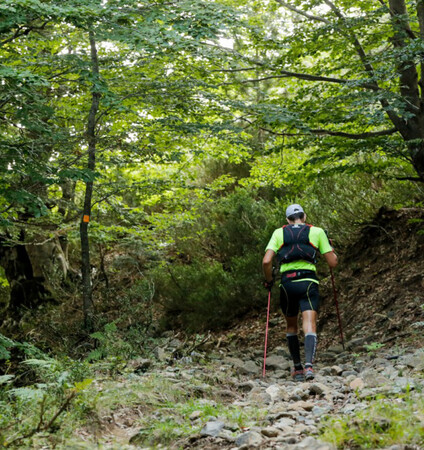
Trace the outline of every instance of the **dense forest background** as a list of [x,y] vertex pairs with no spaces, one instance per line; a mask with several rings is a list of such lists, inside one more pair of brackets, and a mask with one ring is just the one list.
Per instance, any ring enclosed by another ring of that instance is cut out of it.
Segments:
[[221,326],[262,302],[260,258],[271,231],[282,223],[285,204],[295,201],[304,204],[310,221],[328,229],[338,245],[344,245],[360,223],[367,220],[381,207],[419,204],[422,199],[424,114],[421,66],[423,62],[423,5],[399,1],[333,5],[330,1],[293,4],[282,2],[164,2],[135,4],[126,1],[58,2],[26,1],[2,3],[1,50],[1,245],[0,250],[3,328],[48,318],[52,333],[60,336],[98,329],[113,321],[140,336],[159,317],[162,326],[183,326],[192,332]]
[[2,0],[0,12],[0,330],[7,339],[0,343],[0,358],[10,357],[10,338],[55,354],[98,359],[108,356],[131,358],[143,353],[157,335],[172,328],[195,334],[225,328],[248,312],[263,308],[267,301],[262,285],[261,258],[272,231],[284,223],[284,207],[293,202],[302,204],[310,222],[328,230],[339,252],[354,242],[361,224],[368,223],[381,208],[424,207],[424,2],[420,0],[357,1],[303,0],[130,1],[126,0]]

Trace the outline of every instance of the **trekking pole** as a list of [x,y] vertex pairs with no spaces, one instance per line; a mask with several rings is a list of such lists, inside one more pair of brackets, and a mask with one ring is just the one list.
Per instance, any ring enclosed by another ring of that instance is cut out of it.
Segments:
[[343,349],[344,350],[346,349],[345,348],[343,332],[341,319],[337,297],[337,291],[336,289],[334,275],[333,270],[330,266],[330,271],[332,283],[334,297],[334,301],[336,306],[336,310],[338,319],[338,323],[340,332],[341,341]]
[[[344,338],[343,333],[342,324],[337,297],[337,293],[333,269],[330,266],[330,271],[333,290],[334,300],[336,308],[337,315],[340,334],[343,350],[345,350]],[[330,239],[327,230],[325,230],[325,233],[330,244],[334,251],[334,247],[332,239]]]
[[268,330],[269,320],[270,308],[271,294],[271,290],[269,290],[268,299],[267,315],[266,324],[265,340],[264,353],[263,372],[263,377],[267,376],[266,375],[266,358],[267,350]]

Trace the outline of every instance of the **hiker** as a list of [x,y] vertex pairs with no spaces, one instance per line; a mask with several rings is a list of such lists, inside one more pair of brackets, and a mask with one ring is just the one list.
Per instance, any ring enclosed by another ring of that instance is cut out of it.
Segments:
[[[288,224],[275,230],[267,246],[265,255],[263,259],[263,269],[265,277],[264,286],[270,291],[274,283],[273,274],[273,259],[276,254],[280,267],[281,278],[280,291],[280,304],[287,323],[287,338],[288,346],[294,365],[291,375],[295,381],[314,380],[313,365],[317,343],[316,327],[319,305],[318,279],[316,273],[316,265],[317,250],[324,256],[329,266],[333,269],[337,264],[337,257],[323,229],[305,223],[306,215],[300,205],[292,204],[286,208],[286,216]],[[299,308],[302,314],[302,323],[305,336],[305,369],[301,362],[298,334],[298,320]]]

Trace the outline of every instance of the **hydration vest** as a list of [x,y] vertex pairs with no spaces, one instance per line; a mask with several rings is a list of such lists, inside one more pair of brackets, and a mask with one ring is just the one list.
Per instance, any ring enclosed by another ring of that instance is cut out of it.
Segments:
[[277,253],[277,260],[280,265],[296,261],[301,260],[316,264],[317,260],[317,248],[309,241],[309,235],[312,225],[306,224],[296,224],[292,225],[287,225],[283,226],[284,242]]

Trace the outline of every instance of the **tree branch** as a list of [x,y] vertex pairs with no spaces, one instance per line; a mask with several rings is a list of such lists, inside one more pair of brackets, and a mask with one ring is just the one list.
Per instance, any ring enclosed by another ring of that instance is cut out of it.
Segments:
[[[346,30],[348,31],[353,41],[354,47],[366,71],[373,80],[375,76],[375,72],[373,66],[368,60],[366,53],[356,35],[350,31],[346,25],[346,18],[336,6],[329,0],[324,0],[324,3],[328,5],[335,14],[345,25]],[[398,130],[403,136],[406,136],[408,132],[405,121],[403,119],[393,112],[387,99],[381,98],[380,102],[382,106],[389,118]],[[376,81],[371,81],[372,89],[376,91],[381,89]]]
[[1,47],[10,42],[25,34],[25,31],[20,31],[24,29],[23,28],[18,26],[17,30],[15,32],[11,37],[0,42],[0,47]]
[[[367,61],[367,57],[365,52],[363,48],[358,39],[354,33],[349,32],[353,40],[354,46],[367,72],[373,77],[374,75],[374,70],[371,64]],[[329,0],[324,0],[324,3],[328,5],[335,14],[344,24],[346,27],[346,18],[336,6]],[[377,89],[378,87],[377,82],[374,82]]]
[[77,394],[77,392],[76,391],[72,391],[65,400],[61,406],[47,424],[45,424],[42,428],[43,430],[47,430],[52,427],[52,426],[61,413],[66,409],[73,399]]
[[230,73],[246,71],[250,71],[257,70],[257,67],[250,67],[248,68],[230,69],[218,69],[210,70],[209,73],[213,73],[217,72],[222,73]]
[[[404,29],[405,31],[411,39],[417,39],[417,37],[416,35],[410,27],[409,25],[408,25],[404,27]],[[389,13],[392,18],[395,18],[395,15],[392,9],[388,6],[386,4],[384,1],[385,0],[378,0],[382,6],[386,8],[387,12]]]
[[423,182],[424,184],[424,178],[414,177],[396,177],[396,180],[402,181],[406,181]]
[[[318,135],[327,135],[331,136],[344,137],[350,139],[364,139],[389,135],[396,133],[398,131],[395,127],[390,129],[371,132],[355,133],[349,133],[340,131],[336,131],[321,129],[310,129],[308,133],[297,133],[277,132],[267,128],[261,127],[257,127],[260,129],[274,135],[289,137],[306,136],[313,134]],[[240,117],[239,120],[243,120],[251,125],[255,125],[256,123],[244,117]]]
[[40,26],[30,26],[22,27],[18,26],[17,30],[15,32],[11,37],[0,42],[0,47],[1,47],[10,42],[11,42],[19,37],[24,35],[28,35],[31,31],[38,30],[42,30],[46,27],[45,26],[50,22],[46,21]]
[[351,80],[340,79],[338,78],[320,76],[316,75],[306,74],[288,71],[283,70],[279,72],[281,72],[283,77],[293,77],[310,81],[320,81],[336,83],[341,84],[346,84],[350,82]]
[[268,76],[266,77],[255,79],[242,80],[234,82],[223,83],[219,86],[226,85],[230,85],[238,83],[244,84],[249,83],[264,81],[271,79],[275,79],[286,78],[292,77],[309,81],[320,81],[341,84],[358,83],[359,86],[362,87],[375,90],[375,85],[367,82],[362,82],[362,80],[351,80],[320,76],[318,75],[307,74],[280,70],[281,75]]
[[243,60],[255,65],[261,67],[267,66],[267,63],[258,60],[251,57],[247,57],[233,49],[228,48],[220,46],[210,42],[204,41],[202,41],[201,44],[211,48],[218,49],[232,55],[242,59]]
[[72,391],[68,396],[60,407],[48,423],[44,424],[44,420],[43,418],[45,410],[45,402],[44,398],[41,405],[40,416],[40,420],[36,428],[33,429],[27,433],[8,442],[8,446],[12,447],[12,443],[16,445],[16,443],[28,438],[41,431],[46,431],[50,429],[59,416],[59,415],[63,413],[77,394],[76,391]]
[[319,135],[326,135],[344,137],[350,139],[365,139],[369,138],[390,135],[396,133],[398,130],[395,128],[391,128],[391,129],[372,132],[354,133],[349,133],[340,131],[336,131],[320,129],[310,129],[311,133]]
[[36,428],[36,432],[39,432],[43,426],[44,420],[45,409],[47,397],[46,393],[43,397],[40,407],[40,417],[38,425]]
[[305,17],[309,19],[322,22],[328,25],[331,25],[331,22],[324,18],[310,14],[298,9],[295,7],[281,0],[275,0],[284,7]]
[[[358,39],[354,33],[349,32],[352,38],[354,47],[366,71],[369,75],[372,80],[375,74],[373,66],[368,62],[366,54]],[[391,110],[389,102],[385,99],[381,99],[380,102],[387,115],[398,130],[405,135],[406,132],[406,126],[404,121]],[[346,19],[339,9],[329,0],[324,0],[324,3],[326,3],[339,19],[346,25]],[[275,0],[280,4],[306,17],[310,16],[295,8],[281,0]],[[375,81],[362,85],[375,91],[380,90],[378,83]],[[314,16],[309,18],[316,20],[325,21],[325,23],[330,24],[330,22],[325,19]],[[325,82],[329,80],[321,80]]]
[[12,96],[8,96],[7,98],[2,101],[1,101],[0,105],[0,109],[2,109],[7,103],[8,105],[9,100],[13,97]]

